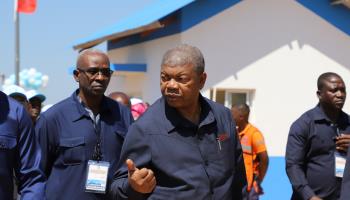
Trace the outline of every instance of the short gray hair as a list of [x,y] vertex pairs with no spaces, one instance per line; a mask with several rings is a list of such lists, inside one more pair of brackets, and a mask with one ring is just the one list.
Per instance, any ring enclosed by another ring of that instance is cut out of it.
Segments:
[[89,49],[85,49],[79,52],[78,59],[77,57],[76,67],[82,67],[80,66],[83,61],[85,56],[93,54],[98,54],[103,55],[107,57],[108,62],[110,62],[108,57],[106,53],[98,49],[97,49],[87,48]]
[[204,58],[200,50],[196,47],[186,44],[182,44],[178,46],[167,51],[164,55],[162,61],[161,66],[167,65],[172,67],[175,66],[182,66],[188,64],[193,64],[195,71],[199,74],[203,73],[205,69],[205,63]]

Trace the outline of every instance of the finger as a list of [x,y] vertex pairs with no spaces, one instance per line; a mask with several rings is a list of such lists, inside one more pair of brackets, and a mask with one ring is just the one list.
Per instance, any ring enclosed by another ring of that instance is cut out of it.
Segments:
[[340,134],[340,137],[346,138],[350,138],[350,134],[342,134],[344,133]]
[[150,169],[144,168],[143,168],[138,171],[138,175],[140,178],[145,179],[147,176],[148,174],[148,170]]
[[336,141],[336,145],[349,145],[350,141],[349,139],[341,139]]
[[149,193],[153,191],[156,186],[156,180],[154,176],[153,177],[147,184],[147,192]]
[[153,171],[149,169],[148,170],[147,176],[144,178],[146,180],[144,181],[151,182],[151,180],[155,178],[154,175]]
[[337,147],[335,148],[339,151],[347,152],[348,147]]
[[156,184],[156,179],[153,175],[153,177],[150,181],[150,187],[151,191],[155,188]]
[[127,164],[128,171],[130,174],[134,173],[134,172],[136,169],[134,162],[130,159],[127,159],[126,162],[126,166]]

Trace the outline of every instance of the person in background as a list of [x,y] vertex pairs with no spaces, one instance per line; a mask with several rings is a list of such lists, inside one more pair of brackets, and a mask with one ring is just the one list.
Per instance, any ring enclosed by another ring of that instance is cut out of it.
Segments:
[[15,178],[18,185],[18,192],[21,196],[21,200],[30,200],[34,199],[38,200],[45,199],[45,176],[39,167],[41,156],[40,147],[36,140],[33,126],[30,118],[26,110],[20,103],[9,97],[4,93],[0,91],[0,199],[7,200],[14,199],[14,182],[13,173],[15,174]]
[[110,68],[110,62],[108,56],[101,51],[93,49],[87,49],[80,52],[74,72],[74,79],[78,83],[79,87],[70,97],[54,105],[49,109],[41,114],[36,125],[36,133],[40,144],[42,148],[42,158],[41,166],[43,170],[48,178],[46,192],[46,199],[64,199],[62,200],[79,199],[86,200],[107,199],[108,195],[108,189],[115,171],[126,132],[133,120],[129,109],[104,95],[113,71]]
[[140,99],[138,98],[132,98],[130,99],[131,103],[131,110],[134,120],[137,120],[140,116],[144,114],[148,108],[149,106],[144,102]]
[[301,115],[291,126],[289,133],[286,150],[286,171],[293,188],[292,200],[336,200],[340,197],[340,192],[345,160],[350,140],[350,117],[342,110],[346,97],[346,88],[343,80],[338,74],[331,72],[320,74],[317,81],[317,96],[319,100],[318,104],[312,109]]
[[30,105],[31,105],[31,113],[30,113],[33,124],[35,124],[41,112],[42,107],[42,103],[45,101],[46,97],[42,94],[39,93],[35,90],[30,90],[26,92],[26,95]]
[[162,96],[131,126],[125,139],[120,159],[119,168],[115,175],[111,188],[112,199],[130,199],[134,200],[145,199],[181,199],[185,200],[220,199],[233,199],[238,200],[242,199],[242,194],[245,190],[246,182],[241,146],[236,133],[235,125],[229,109],[202,96],[199,91],[204,87],[207,75],[204,69],[204,59],[199,49],[189,45],[181,45],[166,52],[163,58],[160,71],[160,83]]
[[246,174],[248,185],[247,190],[248,194],[247,196],[247,200],[259,200],[259,195],[263,195],[263,190],[261,184],[265,176],[268,166],[269,160],[267,151],[262,133],[248,121],[250,112],[250,108],[247,104],[243,103],[244,104],[237,104],[232,106],[231,111],[233,117],[236,123],[237,130],[242,147],[245,166]]
[[116,91],[118,92],[113,92],[108,95],[108,97],[126,106],[130,109],[131,109],[131,104],[130,99],[128,95],[122,92],[120,92]]
[[7,95],[11,97],[16,100],[23,105],[28,113],[31,113],[31,106],[26,96],[26,92],[22,87],[15,85],[11,85],[3,87],[3,92]]

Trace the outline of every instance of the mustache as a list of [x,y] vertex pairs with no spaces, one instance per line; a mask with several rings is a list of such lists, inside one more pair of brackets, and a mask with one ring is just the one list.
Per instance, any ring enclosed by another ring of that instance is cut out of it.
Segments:
[[179,96],[179,90],[174,88],[167,88],[166,91],[166,95],[177,96]]

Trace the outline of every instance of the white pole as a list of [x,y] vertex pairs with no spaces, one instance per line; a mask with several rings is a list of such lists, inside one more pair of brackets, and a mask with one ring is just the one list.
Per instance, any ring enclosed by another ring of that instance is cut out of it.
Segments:
[[19,85],[19,80],[20,62],[20,33],[19,18],[19,14],[17,10],[18,2],[18,0],[14,0],[14,13],[15,31],[15,84],[18,85]]

